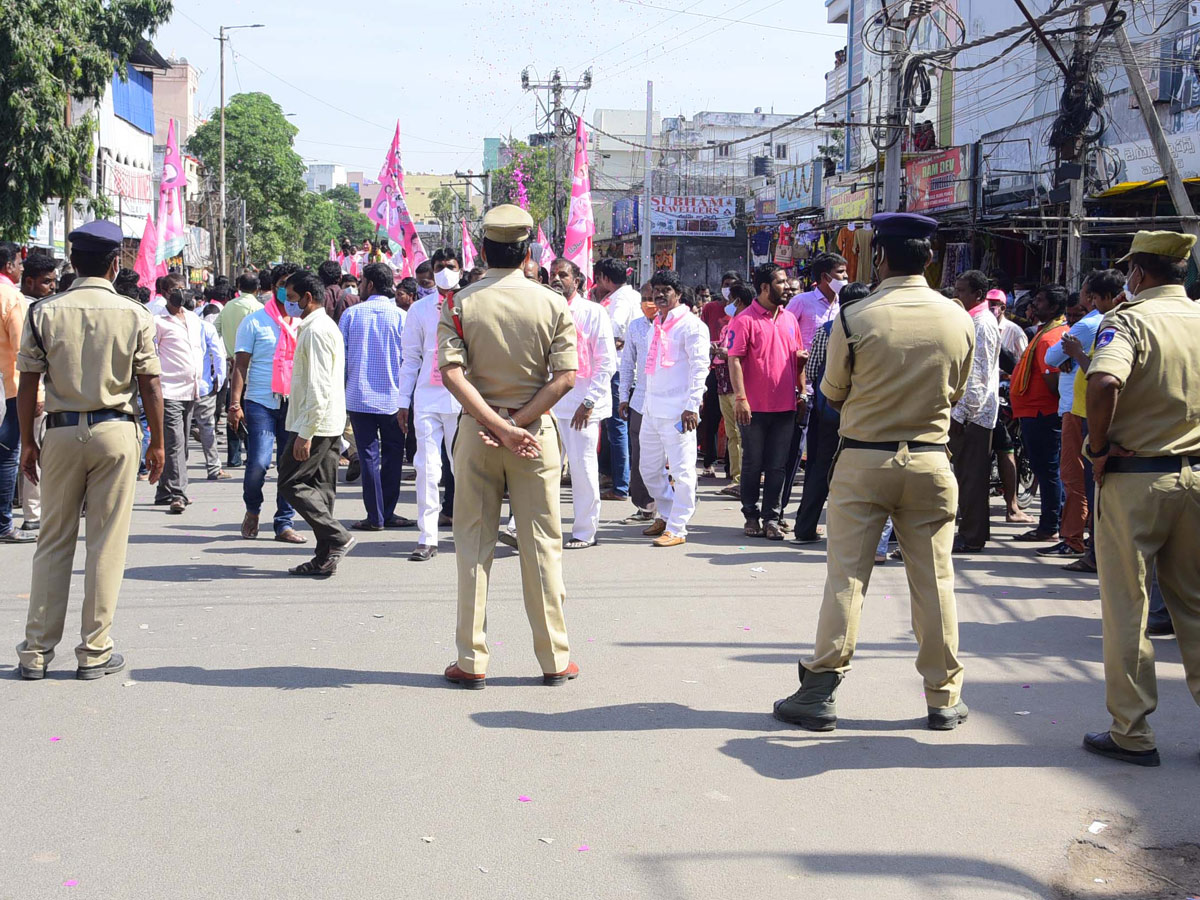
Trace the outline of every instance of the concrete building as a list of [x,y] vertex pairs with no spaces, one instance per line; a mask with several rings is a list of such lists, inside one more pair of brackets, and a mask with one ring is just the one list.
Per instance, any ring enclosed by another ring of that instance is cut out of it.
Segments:
[[307,191],[320,194],[339,186],[348,185],[347,171],[344,166],[338,164],[316,163],[307,166],[304,177]]
[[[592,131],[589,152],[593,192],[627,192],[644,183],[644,151],[637,149],[621,140],[644,145],[646,137],[646,111],[640,110],[596,109],[592,116],[593,127],[607,132]],[[652,112],[652,135],[659,135],[662,119],[658,112]]]
[[203,121],[197,113],[197,95],[200,73],[198,69],[190,64],[186,58],[168,60],[170,68],[156,77],[154,84],[154,110],[155,118],[154,141],[157,146],[166,146],[170,120],[175,120],[177,139],[182,147]]

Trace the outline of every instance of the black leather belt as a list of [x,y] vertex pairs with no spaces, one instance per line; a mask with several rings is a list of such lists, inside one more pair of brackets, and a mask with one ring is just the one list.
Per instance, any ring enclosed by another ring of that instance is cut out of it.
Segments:
[[1105,466],[1105,473],[1174,473],[1182,471],[1186,467],[1200,470],[1200,454],[1194,457],[1180,456],[1132,457],[1108,457]]
[[89,426],[102,422],[115,420],[134,421],[134,415],[117,410],[105,409],[83,413],[77,412],[59,412],[46,414],[46,428],[69,427],[78,425],[81,416],[85,417],[86,421]]
[[[842,443],[842,449],[858,449],[883,451],[895,453],[899,451],[901,442],[896,441],[888,442],[871,442],[848,438],[843,438]],[[923,452],[945,450],[945,445],[935,443],[910,441],[906,443],[911,452]]]

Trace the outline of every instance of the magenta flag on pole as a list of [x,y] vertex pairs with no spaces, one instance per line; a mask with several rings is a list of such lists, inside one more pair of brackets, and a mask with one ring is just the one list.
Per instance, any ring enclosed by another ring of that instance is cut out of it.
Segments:
[[539,262],[539,266],[549,271],[556,256],[552,248],[549,244],[541,226],[539,226],[537,237],[537,241],[542,248]]
[[469,232],[464,217],[461,221],[462,249],[463,258],[462,263],[464,270],[468,271],[476,266],[477,251]]
[[139,276],[138,285],[148,288],[151,292],[155,292],[157,279],[168,272],[166,263],[156,263],[157,231],[153,218],[147,214],[145,227],[134,268]]
[[166,265],[166,261],[181,254],[186,244],[186,227],[183,214],[184,190],[186,186],[186,172],[179,152],[173,118],[169,125],[167,144],[161,180],[157,220],[155,263]]
[[399,144],[399,122],[397,122],[396,132],[380,172],[381,191],[367,216],[386,232],[390,239],[404,248],[406,259],[413,268],[428,258],[406,203],[403,186],[404,177]]
[[587,135],[582,117],[577,117],[577,123],[574,172],[563,256],[572,261],[584,272],[588,289],[593,285],[593,237],[596,232],[590,193],[590,179],[587,148]]

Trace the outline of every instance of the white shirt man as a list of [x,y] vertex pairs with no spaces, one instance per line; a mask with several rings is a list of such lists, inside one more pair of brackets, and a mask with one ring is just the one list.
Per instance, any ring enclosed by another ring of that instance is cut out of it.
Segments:
[[[681,286],[674,273],[660,273],[654,277],[654,299],[659,312],[649,335],[645,365],[643,371],[645,390],[640,442],[640,469],[645,485],[655,500],[658,519],[642,533],[655,538],[654,546],[669,547],[685,544],[688,523],[696,508],[697,428],[700,408],[710,364],[708,327],[680,302]],[[670,465],[670,480],[666,467]]]
[[637,318],[643,318],[640,313],[641,296],[639,291],[628,284],[622,284],[600,302],[609,314],[614,342],[617,344],[617,361],[618,369],[624,357],[624,348],[628,340],[628,328]]
[[177,290],[172,292],[167,314],[155,317],[156,336],[155,343],[162,370],[161,381],[164,410],[165,463],[156,491],[156,505],[169,505],[171,514],[182,514],[188,503],[187,443],[197,400],[203,395],[203,367],[206,355],[204,324],[199,316],[188,313],[182,304],[183,293]]
[[553,408],[570,470],[574,511],[572,538],[563,545],[567,549],[583,549],[595,545],[601,507],[599,482],[598,451],[600,422],[612,414],[611,384],[616,368],[617,357],[609,314],[604,307],[588,300],[577,291],[582,278],[574,264],[566,260],[557,260],[552,268],[550,286],[565,295],[576,326],[579,363],[574,386]]
[[[400,376],[400,415],[415,431],[417,446],[415,461],[419,536],[418,547],[411,558],[417,560],[418,551],[425,549],[420,561],[427,560],[437,552],[440,505],[439,487],[442,477],[441,447],[444,443],[448,457],[453,460],[452,448],[461,406],[443,385],[438,364],[437,330],[443,301],[440,291],[415,301],[407,312],[401,335],[402,366]],[[410,407],[416,410],[410,417]]]

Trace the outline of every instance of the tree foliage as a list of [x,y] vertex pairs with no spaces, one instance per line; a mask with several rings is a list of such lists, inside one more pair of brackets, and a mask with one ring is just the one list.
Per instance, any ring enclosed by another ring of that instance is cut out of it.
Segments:
[[42,203],[51,198],[78,198],[89,193],[83,174],[90,169],[95,121],[89,116],[67,127],[65,113],[69,97],[79,101],[100,100],[115,74],[124,75],[129,58],[145,34],[151,34],[171,15],[171,0],[19,0],[5,5],[0,25],[0,233],[15,239],[23,238],[40,219]]
[[332,236],[340,243],[341,237],[349,238],[354,245],[359,245],[363,239],[374,238],[377,226],[365,215],[361,197],[354,189],[347,185],[339,185],[327,191],[321,196],[331,204],[337,223],[337,234]]
[[[227,196],[245,201],[250,229],[250,255],[256,262],[263,263],[296,254],[305,243],[305,215],[312,210],[306,198],[303,161],[293,148],[293,141],[298,129],[289,122],[278,105],[266,93],[241,93],[231,97],[226,106],[226,166]],[[216,113],[189,138],[188,147],[213,174],[219,170],[220,126]]]
[[[509,164],[493,171],[492,194],[494,203],[517,203],[519,192],[514,173],[519,166],[525,177],[525,186],[528,197],[528,210],[535,222],[540,222],[549,217],[553,201],[551,176],[550,149],[546,146],[534,148],[523,142],[513,141],[510,145],[512,159]],[[570,172],[566,176],[566,184],[570,184]],[[569,200],[569,186],[566,193]]]
[[361,210],[361,198],[350,186],[338,186],[320,195],[309,193],[304,196],[305,210],[302,216],[302,245],[294,260],[312,268],[328,258],[331,239],[340,246],[342,238],[348,238],[356,248],[363,239],[374,239],[377,227]]

